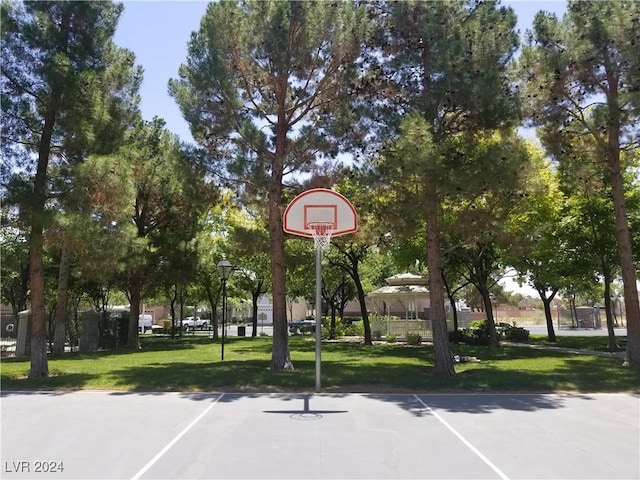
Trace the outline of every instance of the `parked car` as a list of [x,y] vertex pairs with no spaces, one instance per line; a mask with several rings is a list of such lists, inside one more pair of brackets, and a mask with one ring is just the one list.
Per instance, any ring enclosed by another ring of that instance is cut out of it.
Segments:
[[301,320],[289,322],[288,325],[290,333],[295,334],[300,334],[311,333],[315,332],[315,323],[316,325],[315,319],[308,317]]
[[209,327],[209,319],[202,319],[199,317],[195,317],[191,316],[187,317],[181,321],[181,327],[187,331],[192,330],[198,329],[203,330]]

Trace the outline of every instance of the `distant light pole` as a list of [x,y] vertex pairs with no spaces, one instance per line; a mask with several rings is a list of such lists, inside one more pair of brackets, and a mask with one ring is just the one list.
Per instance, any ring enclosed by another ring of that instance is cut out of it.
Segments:
[[107,308],[108,304],[109,288],[106,286],[101,286],[100,288],[102,308],[102,321],[99,321],[98,327],[99,333],[98,340],[99,338],[99,343],[102,348],[106,348],[106,335],[108,327],[108,321]]
[[224,360],[224,352],[225,330],[225,321],[227,304],[226,297],[226,283],[232,272],[235,267],[224,257],[218,262],[217,267],[217,272],[222,283],[222,330],[221,353],[221,360]]
[[492,293],[489,294],[489,295],[491,302],[495,307],[494,316],[494,323],[496,323],[497,325],[498,319],[498,300],[496,296]]

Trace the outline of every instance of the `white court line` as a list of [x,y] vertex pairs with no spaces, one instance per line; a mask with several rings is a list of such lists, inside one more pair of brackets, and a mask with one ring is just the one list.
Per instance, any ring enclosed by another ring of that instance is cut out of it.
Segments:
[[210,411],[225,394],[222,394],[197,417],[174,438],[159,452],[139,471],[133,476],[131,480],[138,480],[174,445],[197,423]]
[[434,410],[420,399],[415,393],[414,397],[436,418],[448,429],[461,441],[499,476],[502,480],[509,480],[509,478],[492,462],[449,424]]

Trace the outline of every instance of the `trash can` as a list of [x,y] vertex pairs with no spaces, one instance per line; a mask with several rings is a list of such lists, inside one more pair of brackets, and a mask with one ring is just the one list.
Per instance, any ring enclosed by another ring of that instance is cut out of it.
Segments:
[[246,326],[242,325],[238,325],[237,330],[237,336],[242,336],[242,337],[246,336]]

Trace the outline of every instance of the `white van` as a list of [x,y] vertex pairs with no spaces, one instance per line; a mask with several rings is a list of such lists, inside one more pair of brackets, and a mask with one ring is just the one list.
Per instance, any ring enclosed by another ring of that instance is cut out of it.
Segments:
[[140,332],[145,332],[152,329],[152,325],[153,321],[152,316],[147,314],[140,314],[139,317],[138,328]]

